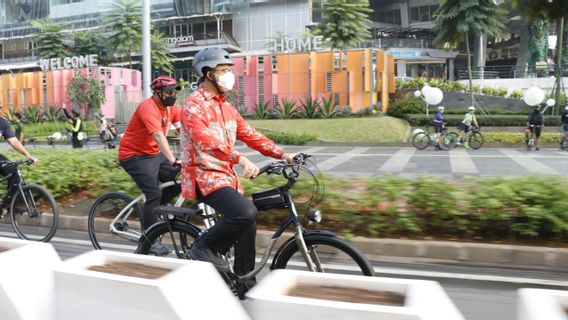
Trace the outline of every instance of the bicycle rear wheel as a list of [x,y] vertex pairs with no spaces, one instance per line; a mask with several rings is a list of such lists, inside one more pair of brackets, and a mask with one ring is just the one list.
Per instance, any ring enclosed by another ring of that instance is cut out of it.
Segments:
[[[118,250],[132,252],[136,249],[141,232],[139,218],[141,214],[141,210],[131,197],[121,192],[110,192],[102,195],[96,199],[90,209],[88,219],[88,231],[89,237],[95,249]],[[129,205],[131,206],[118,217],[119,213]]]
[[[304,238],[309,254],[312,260],[317,266],[318,272],[334,272],[331,270],[339,270],[353,274],[370,276],[374,276],[373,267],[363,253],[347,241],[341,238],[326,235],[314,234],[306,234]],[[276,256],[272,266],[273,269],[281,269],[286,268],[309,271],[302,254],[299,250],[296,241],[291,241],[286,244]]]
[[10,208],[10,212],[13,227],[17,235],[22,239],[47,242],[55,235],[58,227],[58,208],[54,199],[47,189],[41,186],[33,184],[27,184],[22,187],[22,192],[17,191],[12,200]]
[[475,150],[476,150],[482,147],[484,143],[484,138],[482,134],[478,132],[473,132],[468,139],[468,141],[469,147]]
[[415,134],[412,140],[412,142],[413,146],[419,150],[423,150],[428,147],[430,139],[427,133],[422,132],[418,132],[420,133]]
[[157,241],[160,241],[162,245],[169,249],[169,254],[163,256],[182,259],[190,259],[189,254],[189,250],[199,235],[201,229],[188,222],[176,220],[166,220],[155,224],[147,230],[144,236],[140,240],[136,253],[140,254],[149,255],[152,244]]

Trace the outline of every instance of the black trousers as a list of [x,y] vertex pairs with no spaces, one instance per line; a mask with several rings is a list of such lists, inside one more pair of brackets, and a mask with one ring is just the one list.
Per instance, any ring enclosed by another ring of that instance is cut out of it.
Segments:
[[[4,200],[2,204],[3,206],[7,205],[13,194],[17,191],[15,187],[20,181],[20,177],[16,174],[18,169],[14,166],[4,167],[4,168],[0,167],[0,175],[5,177],[10,174],[12,174],[7,180],[7,192],[5,195]],[[5,161],[10,159],[0,154],[0,161]]]
[[173,181],[180,171],[180,167],[172,166],[168,160],[161,153],[157,155],[152,155],[134,156],[120,161],[121,166],[127,171],[146,198],[140,219],[143,230],[147,230],[150,226],[158,221],[157,217],[152,210],[161,204],[166,204],[179,194],[181,190],[181,186],[177,184],[164,189],[160,193],[159,182]]
[[202,241],[205,241],[205,245],[213,250],[223,254],[227,252],[231,246],[235,245],[235,259],[234,270],[236,274],[243,275],[253,270],[255,265],[255,246],[257,209],[246,197],[242,195],[235,189],[231,187],[225,187],[215,191],[207,196],[202,196],[198,188],[197,193],[197,198],[217,211],[223,214],[223,219],[219,220],[203,237]]
[[82,148],[83,146],[83,141],[78,139],[78,132],[73,132],[71,137],[72,143],[73,148]]

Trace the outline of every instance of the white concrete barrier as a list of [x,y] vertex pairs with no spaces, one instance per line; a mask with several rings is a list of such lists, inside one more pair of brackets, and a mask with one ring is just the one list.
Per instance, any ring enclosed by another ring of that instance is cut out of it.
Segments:
[[54,299],[53,270],[61,261],[57,253],[51,244],[6,238],[0,238],[0,319],[5,320],[54,320]]
[[[99,250],[94,250],[65,261],[55,270],[56,320],[120,320],[128,319],[145,320],[200,319],[249,319],[247,313],[211,264],[203,262],[165,258]],[[139,276],[132,276],[89,270],[93,266],[104,266],[113,263],[132,263],[146,267],[166,269],[163,275],[153,279]]]
[[[438,283],[433,281],[398,279],[324,273],[318,273],[290,270],[275,270],[265,277],[250,291],[246,295],[250,300],[246,307],[252,319],[257,320],[265,319],[278,320],[356,319],[361,320],[464,320],[464,318]],[[290,295],[289,291],[295,287],[302,284],[337,287],[338,291],[349,288],[378,292],[389,292],[404,296],[404,303],[400,306],[396,306],[367,303],[358,303],[317,298],[310,298]]]
[[541,289],[522,288],[518,290],[517,317],[518,320],[568,320],[568,291]]

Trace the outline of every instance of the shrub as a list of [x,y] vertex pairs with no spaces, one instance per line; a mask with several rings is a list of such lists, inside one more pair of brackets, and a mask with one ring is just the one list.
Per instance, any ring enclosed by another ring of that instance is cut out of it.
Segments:
[[394,103],[389,106],[387,113],[390,116],[401,118],[405,118],[405,115],[411,114],[415,114],[419,113],[424,112],[425,104],[420,98],[416,98],[411,94],[407,94],[403,99],[395,101]]
[[254,118],[259,120],[266,119],[269,117],[270,109],[270,102],[268,101],[266,102],[260,103],[260,102],[255,105]]
[[[478,123],[482,126],[499,127],[512,126],[521,128],[526,127],[527,115],[497,115],[483,116],[478,114],[476,116]],[[412,126],[419,126],[430,125],[433,115],[427,116],[424,114],[409,114],[404,117]],[[461,114],[446,114],[445,117],[447,123],[451,126],[457,126],[463,119],[463,113]],[[560,116],[545,116],[545,126],[560,126]]]
[[297,111],[296,103],[293,101],[286,98],[282,99],[281,103],[276,106],[276,110],[275,111],[279,114],[282,119],[291,119],[295,117],[296,117]]
[[320,106],[319,102],[315,98],[314,100],[311,96],[307,96],[309,97],[306,97],[305,101],[302,102],[300,107],[301,109],[300,113],[303,118],[306,118],[311,119],[319,117],[318,113]]
[[514,90],[509,94],[509,98],[516,99],[521,99],[523,96],[523,92],[520,90]]
[[305,133],[295,134],[280,132],[264,129],[257,129],[264,134],[270,139],[278,144],[293,145],[303,145],[309,142],[316,141],[317,139],[316,135]]
[[336,102],[333,100],[333,96],[330,95],[327,99],[322,99],[322,103],[319,110],[321,115],[324,119],[328,119],[333,118],[337,115],[338,111]]

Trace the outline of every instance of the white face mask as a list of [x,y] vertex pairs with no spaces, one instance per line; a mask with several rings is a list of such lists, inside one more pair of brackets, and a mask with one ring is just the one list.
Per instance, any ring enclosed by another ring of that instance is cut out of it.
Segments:
[[235,83],[235,75],[231,72],[227,72],[220,76],[219,75],[219,80],[217,81],[218,85],[228,90],[228,91],[232,90]]

